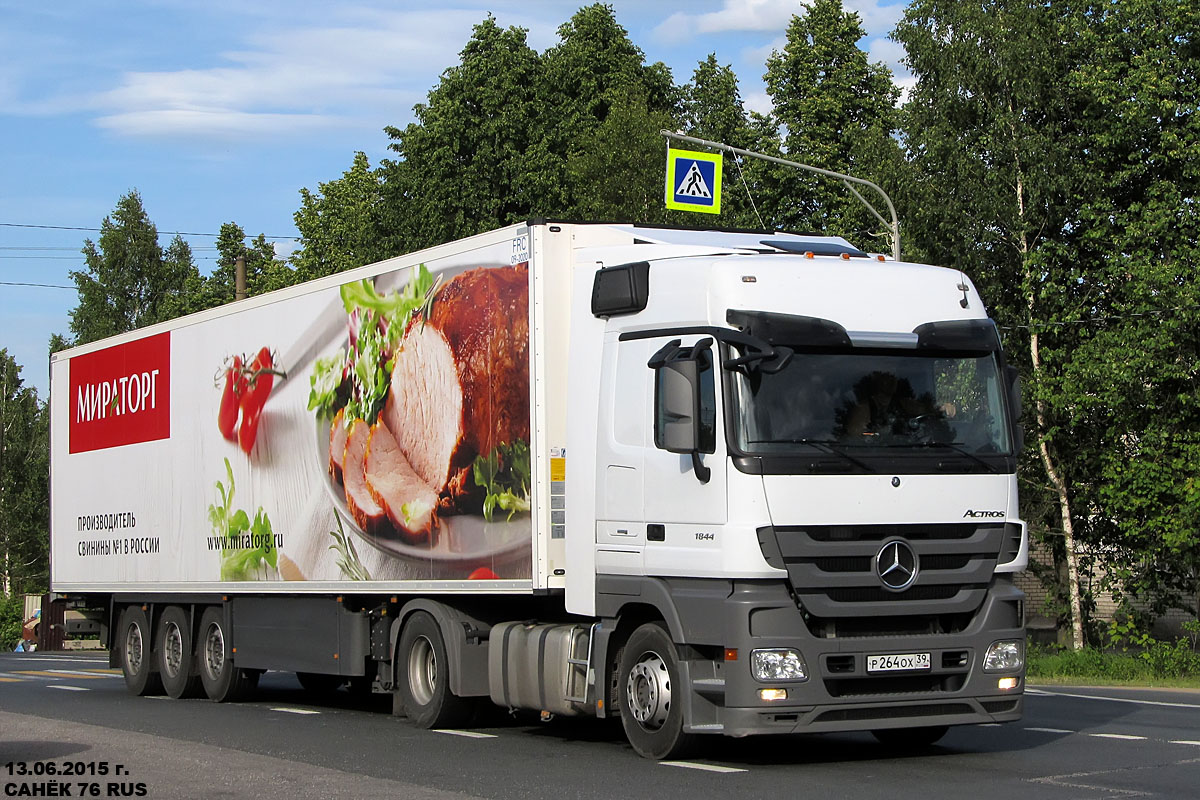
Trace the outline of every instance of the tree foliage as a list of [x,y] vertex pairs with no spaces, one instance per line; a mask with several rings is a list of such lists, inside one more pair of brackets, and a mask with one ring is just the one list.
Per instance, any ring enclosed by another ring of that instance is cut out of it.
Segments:
[[391,237],[401,252],[492,229],[529,215],[539,204],[538,187],[531,184],[528,153],[537,136],[535,105],[541,59],[526,43],[526,31],[519,28],[501,29],[490,16],[474,28],[473,36],[461,52],[461,63],[446,70],[425,103],[415,106],[416,121],[401,129],[390,127],[386,130],[398,159],[385,162],[383,188]]
[[354,157],[352,165],[341,177],[319,185],[317,194],[301,189],[302,206],[293,216],[301,238],[301,247],[290,257],[295,281],[309,280],[353,268],[394,254],[387,249],[380,218],[383,203],[380,171],[371,169],[366,155],[359,151]]
[[[788,28],[786,46],[767,58],[765,81],[774,106],[773,119],[780,130],[780,145],[789,160],[869,179],[879,178],[884,165],[899,158],[892,136],[896,119],[895,104],[900,94],[886,65],[870,62],[858,43],[866,36],[858,14],[844,9],[840,0],[814,0],[802,15],[794,16]],[[878,223],[839,182],[787,167],[773,167],[775,185],[768,201],[776,224],[792,230],[831,231],[860,241],[874,231],[878,234]]]
[[173,240],[165,255],[159,244],[157,229],[148,217],[139,194],[134,190],[120,198],[112,214],[103,220],[97,242],[84,240],[85,269],[70,272],[78,291],[79,305],[70,312],[70,328],[76,345],[86,343],[168,319],[181,309],[190,307],[189,289],[194,288],[199,278],[188,244],[178,237]]
[[0,588],[3,595],[43,591],[48,585],[47,563],[48,540],[48,411],[45,403],[40,401],[34,388],[25,386],[21,377],[22,368],[11,358],[6,349],[0,349]]

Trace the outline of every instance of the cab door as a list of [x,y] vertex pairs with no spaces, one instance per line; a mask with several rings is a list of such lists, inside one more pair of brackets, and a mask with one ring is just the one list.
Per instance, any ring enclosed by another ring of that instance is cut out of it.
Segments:
[[643,563],[647,575],[705,575],[719,569],[722,528],[727,518],[727,453],[723,434],[717,345],[709,337],[693,335],[678,337],[678,349],[693,350],[698,357],[699,429],[699,456],[667,451],[666,426],[670,424],[670,409],[666,407],[665,369],[654,370],[649,363],[675,342],[675,337],[625,342],[622,346],[640,345],[637,356],[648,379],[644,402],[646,430],[643,475],[643,499],[646,535]]

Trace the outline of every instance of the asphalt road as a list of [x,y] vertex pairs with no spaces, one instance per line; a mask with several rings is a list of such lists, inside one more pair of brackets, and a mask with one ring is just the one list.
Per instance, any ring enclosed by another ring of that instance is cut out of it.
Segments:
[[424,731],[388,714],[389,698],[356,699],[344,691],[323,699],[305,693],[291,674],[267,673],[254,702],[219,705],[206,701],[132,697],[100,654],[0,654],[0,769],[5,796],[34,796],[56,791],[62,796],[308,800],[312,798],[545,798],[740,797],[967,798],[971,800],[1154,797],[1195,798],[1200,795],[1200,692],[1036,687],[1028,693],[1025,719],[1017,724],[955,728],[938,745],[913,754],[887,749],[866,733],[713,740],[688,762],[656,763],[637,757],[614,727],[593,720],[541,722],[491,713],[467,731]]

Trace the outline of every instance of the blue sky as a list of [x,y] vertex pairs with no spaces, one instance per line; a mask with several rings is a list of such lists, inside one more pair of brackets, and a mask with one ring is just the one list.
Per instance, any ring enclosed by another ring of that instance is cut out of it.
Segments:
[[[184,2],[168,0],[61,0],[55,3],[0,0],[0,224],[0,343],[24,368],[22,377],[46,396],[46,344],[52,332],[66,333],[75,291],[10,283],[72,286],[67,273],[84,265],[79,249],[96,232],[61,228],[96,228],[124,193],[137,188],[165,247],[171,232],[215,233],[223,222],[234,221],[251,234],[277,235],[277,253],[289,252],[300,190],[340,176],[359,149],[375,164],[386,155],[385,125],[403,126],[467,41],[472,27],[491,12],[500,24],[528,28],[530,45],[541,51],[557,42],[556,30],[583,2],[449,0],[433,11],[425,3],[279,0]],[[650,61],[667,63],[679,84],[688,80],[698,61],[712,53],[735,70],[748,108],[770,110],[761,79],[768,53],[782,46],[790,16],[803,9],[799,0],[690,0],[686,3],[614,0],[615,15]],[[902,76],[900,48],[886,38],[904,8],[897,0],[843,0],[863,18],[868,52]],[[213,236],[187,235],[202,272],[214,265]]]

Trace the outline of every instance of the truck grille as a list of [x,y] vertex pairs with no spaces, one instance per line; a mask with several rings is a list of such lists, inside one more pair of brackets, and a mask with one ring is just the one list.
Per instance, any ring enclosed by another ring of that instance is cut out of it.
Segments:
[[[790,585],[814,632],[830,635],[829,622],[844,635],[872,635],[878,627],[880,635],[900,630],[935,633],[965,625],[982,604],[1002,550],[1008,544],[1005,524],[944,524],[764,527],[758,530],[759,543],[769,564],[787,570]],[[876,567],[879,551],[893,540],[906,544],[916,556],[916,577],[910,586],[898,592],[885,586]]]

